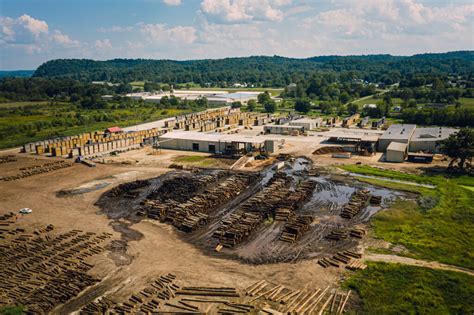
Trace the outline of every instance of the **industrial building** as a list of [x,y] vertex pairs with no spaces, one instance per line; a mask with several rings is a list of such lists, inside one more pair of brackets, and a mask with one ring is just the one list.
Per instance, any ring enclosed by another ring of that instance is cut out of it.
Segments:
[[312,119],[306,118],[297,119],[292,121],[290,121],[289,125],[292,126],[299,126],[304,127],[304,131],[305,129],[306,131],[315,129],[321,126],[323,122],[321,118],[317,117],[319,118]]
[[405,143],[396,142],[392,141],[388,146],[386,151],[385,160],[387,162],[394,162],[399,163],[404,162],[407,152],[407,146],[409,146]]
[[264,151],[270,153],[276,152],[281,144],[282,144],[280,140],[266,140],[260,137],[233,135],[203,133],[199,132],[174,131],[165,134],[158,139],[159,147],[165,149],[192,151],[230,155],[242,155],[251,152],[255,152]]
[[244,104],[252,99],[256,100],[258,96],[259,92],[242,91],[231,93],[224,91],[204,91],[182,90],[176,90],[172,92],[142,92],[125,94],[129,97],[135,99],[141,99],[147,102],[160,103],[162,98],[166,96],[167,97],[174,96],[181,99],[185,99],[190,101],[199,99],[205,97],[210,105],[221,106],[227,106],[232,104],[233,102],[238,101]]
[[428,128],[416,128],[410,140],[409,147],[409,152],[420,152],[439,153],[439,145],[441,141],[447,138],[452,134],[456,133],[458,130],[453,128],[435,127],[430,127]]
[[284,124],[286,125],[265,125],[264,128],[264,133],[269,134],[293,135],[297,135],[302,133],[305,132],[305,128],[302,126],[296,126],[288,125]]
[[379,139],[377,149],[382,152],[385,151],[391,142],[395,142],[408,144],[417,126],[413,124],[394,124],[389,127],[383,134]]

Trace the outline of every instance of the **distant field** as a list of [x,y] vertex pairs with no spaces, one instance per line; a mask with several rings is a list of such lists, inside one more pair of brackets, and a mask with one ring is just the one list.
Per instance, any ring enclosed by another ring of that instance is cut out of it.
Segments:
[[3,108],[11,108],[29,106],[36,106],[40,105],[41,106],[47,105],[51,102],[47,101],[25,101],[23,102],[12,102],[0,103],[0,109]]
[[130,86],[131,85],[133,89],[139,89],[143,91],[145,82],[143,81],[132,81],[134,82],[130,82]]
[[474,98],[460,98],[459,100],[462,105],[462,106],[469,107],[474,107]]
[[[139,107],[119,109],[83,110],[71,104],[63,103],[51,105],[47,102],[18,102],[16,103],[5,103],[1,105],[8,105],[0,108],[0,149],[18,146],[28,142],[31,142],[58,136],[66,136],[91,131],[101,130],[111,126],[117,125],[123,127],[147,122],[191,112],[191,110],[179,109],[160,109],[152,107]],[[26,111],[21,108],[27,105],[32,105],[36,105],[31,110]],[[78,117],[82,117],[80,121]]]
[[245,92],[245,91],[256,92],[263,92],[267,91],[273,96],[277,96],[284,90],[281,88],[231,88],[207,88],[195,87],[191,87],[192,90],[206,91],[207,90],[213,91],[214,90],[218,91],[219,90],[231,92],[236,92],[240,91]]

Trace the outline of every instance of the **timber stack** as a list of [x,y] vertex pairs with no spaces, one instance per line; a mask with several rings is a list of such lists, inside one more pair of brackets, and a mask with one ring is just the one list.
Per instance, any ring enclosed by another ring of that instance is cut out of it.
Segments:
[[312,215],[296,215],[286,222],[283,228],[283,230],[279,238],[279,240],[291,243],[295,242],[302,237],[302,236],[309,228],[314,219]]
[[340,216],[347,219],[351,219],[362,211],[367,205],[367,204],[369,197],[369,191],[364,189],[357,191],[353,193],[350,200],[343,208]]
[[2,176],[1,180],[6,181],[11,181],[20,179],[40,174],[46,173],[65,168],[72,166],[72,163],[61,160],[53,162],[24,168],[20,168],[20,172],[15,175],[3,177]]
[[16,157],[13,155],[8,155],[4,156],[0,156],[0,164],[6,163],[13,162],[17,161]]

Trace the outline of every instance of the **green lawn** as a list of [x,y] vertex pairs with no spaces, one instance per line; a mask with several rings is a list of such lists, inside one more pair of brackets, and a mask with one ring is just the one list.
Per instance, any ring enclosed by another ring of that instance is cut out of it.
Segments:
[[177,163],[182,163],[189,164],[196,167],[211,167],[219,165],[219,160],[216,159],[208,156],[177,156],[173,161]]
[[0,103],[0,109],[7,108],[15,108],[29,106],[44,106],[49,104],[51,102],[47,101],[23,101],[21,102],[10,102]]
[[0,315],[20,315],[25,313],[25,307],[21,306],[7,306],[5,307],[0,307]]
[[[346,165],[341,168],[352,172],[411,181],[419,183],[428,183],[436,185],[435,189],[408,188],[424,195],[425,200],[435,197],[438,202],[430,209],[423,209],[418,202],[407,200],[397,200],[390,208],[376,214],[371,221],[375,236],[392,243],[402,245],[409,250],[408,256],[422,259],[438,261],[444,263],[474,269],[474,208],[474,191],[463,186],[474,187],[474,177],[464,176],[447,178],[440,176],[430,176],[407,174],[394,171],[387,171],[360,165]],[[391,183],[379,179],[372,184],[398,189],[399,184]]]
[[462,105],[462,106],[469,107],[474,107],[474,98],[460,98],[459,101]]
[[369,263],[367,269],[357,272],[345,282],[344,286],[357,292],[361,299],[361,308],[357,309],[357,313],[366,314],[474,314],[474,304],[472,299],[474,295],[474,277],[462,273],[396,264],[378,263]]

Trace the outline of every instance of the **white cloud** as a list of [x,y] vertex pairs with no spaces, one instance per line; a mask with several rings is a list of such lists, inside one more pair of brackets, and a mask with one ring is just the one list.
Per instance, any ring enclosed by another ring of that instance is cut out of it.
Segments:
[[182,1],[180,0],[163,0],[164,3],[171,6],[178,6],[182,4]]
[[30,31],[34,36],[38,36],[43,33],[48,33],[48,24],[44,21],[33,18],[27,14],[23,14],[25,15],[20,16],[17,20],[22,26]]
[[55,42],[60,44],[66,47],[76,47],[80,45],[80,42],[76,40],[72,40],[68,35],[63,34],[59,31],[55,30],[51,36],[51,39]]
[[197,39],[196,30],[194,27],[188,26],[178,26],[169,28],[164,24],[141,24],[140,27],[142,33],[149,37],[149,40],[152,42],[162,43],[171,42],[177,44],[191,44]]
[[104,39],[102,40],[97,40],[94,42],[94,46],[96,49],[101,51],[106,50],[112,49],[112,44],[110,40],[111,39]]
[[212,18],[217,22],[236,23],[255,21],[282,21],[284,14],[281,9],[282,6],[286,6],[292,4],[291,0],[222,0],[203,0],[201,3],[201,9],[203,13]]
[[104,33],[120,33],[132,31],[134,29],[133,26],[125,26],[127,27],[121,26],[113,26],[109,27],[100,27],[98,30],[99,32]]

